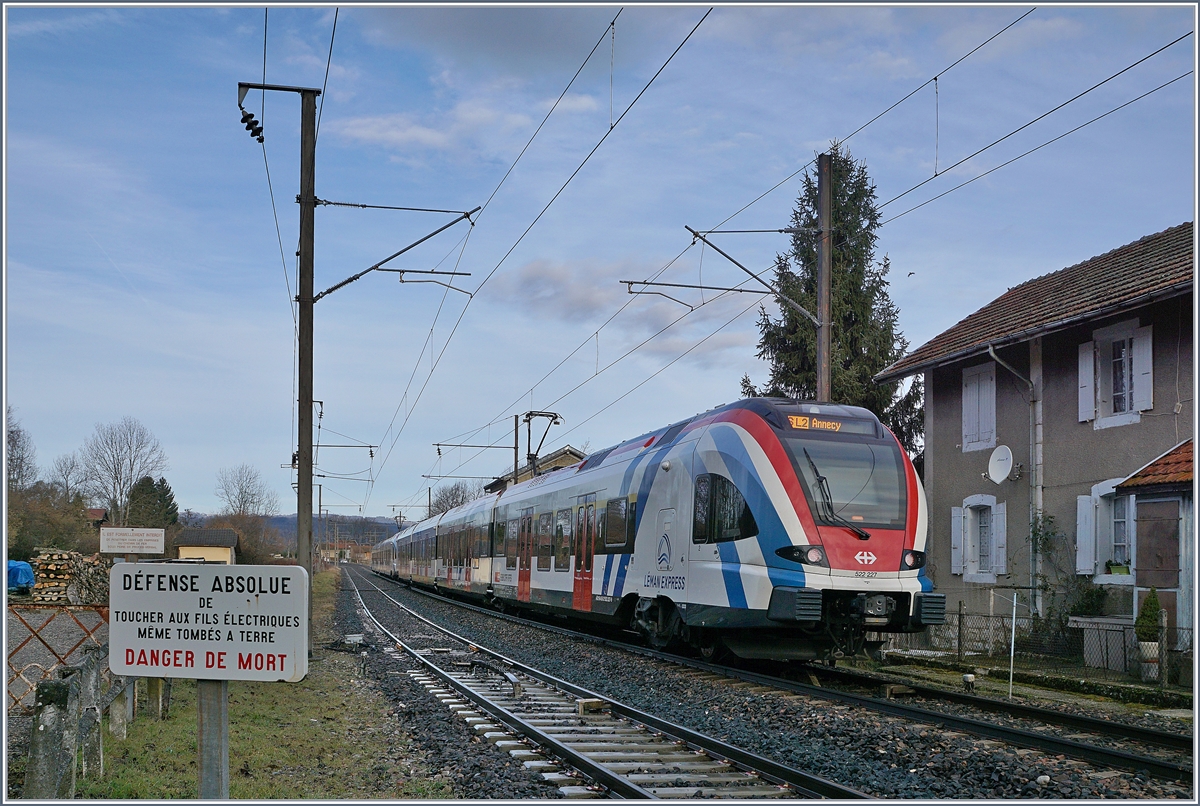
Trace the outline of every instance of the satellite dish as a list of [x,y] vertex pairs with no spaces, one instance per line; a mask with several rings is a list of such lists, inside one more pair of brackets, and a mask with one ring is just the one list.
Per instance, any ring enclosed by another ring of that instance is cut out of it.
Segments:
[[1013,456],[1009,447],[1005,445],[1000,445],[993,450],[989,459],[987,475],[993,483],[999,484],[1008,479],[1013,465]]

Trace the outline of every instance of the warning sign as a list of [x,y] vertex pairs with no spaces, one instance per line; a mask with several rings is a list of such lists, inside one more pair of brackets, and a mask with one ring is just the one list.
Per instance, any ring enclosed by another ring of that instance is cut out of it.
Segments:
[[300,566],[242,566],[139,563],[114,565],[110,572],[109,663],[113,674],[222,680],[299,681],[307,674],[308,576]]
[[159,528],[101,527],[101,553],[146,554],[163,554],[165,547],[165,529]]

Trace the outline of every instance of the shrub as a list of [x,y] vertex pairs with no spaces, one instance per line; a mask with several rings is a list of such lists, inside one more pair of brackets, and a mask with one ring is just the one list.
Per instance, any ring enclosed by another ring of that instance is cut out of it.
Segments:
[[1156,588],[1152,587],[1150,592],[1142,602],[1138,615],[1135,621],[1135,632],[1139,642],[1156,642],[1159,638],[1159,615],[1161,608]]

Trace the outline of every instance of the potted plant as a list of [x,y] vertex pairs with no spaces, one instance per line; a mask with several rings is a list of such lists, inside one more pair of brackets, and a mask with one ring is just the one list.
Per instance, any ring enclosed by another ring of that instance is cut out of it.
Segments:
[[1143,601],[1134,625],[1142,662],[1141,669],[1141,677],[1143,681],[1157,680],[1159,673],[1159,623],[1161,607],[1156,589],[1152,587],[1150,592]]
[[1107,574],[1117,574],[1128,575],[1130,571],[1128,563],[1117,563],[1112,560],[1106,560],[1105,565]]

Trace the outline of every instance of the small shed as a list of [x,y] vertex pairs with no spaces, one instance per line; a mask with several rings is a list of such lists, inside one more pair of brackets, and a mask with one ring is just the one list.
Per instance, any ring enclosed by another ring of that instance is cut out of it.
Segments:
[[235,564],[235,551],[238,544],[238,536],[235,530],[227,528],[185,528],[175,537],[173,544],[177,550],[179,559],[199,559],[211,562],[222,562],[230,565]]

